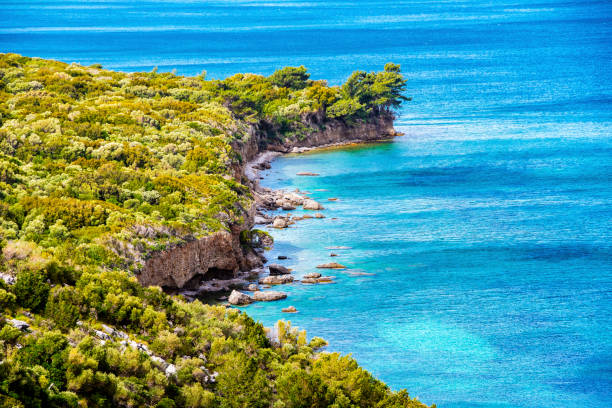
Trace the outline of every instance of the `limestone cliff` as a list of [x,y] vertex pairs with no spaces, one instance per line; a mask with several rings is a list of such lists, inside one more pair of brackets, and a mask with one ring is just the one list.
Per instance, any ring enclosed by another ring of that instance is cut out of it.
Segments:
[[[154,254],[146,263],[138,278],[143,285],[156,285],[168,289],[192,289],[198,287],[202,281],[213,279],[231,279],[237,276],[238,272],[262,266],[262,261],[252,248],[241,244],[239,237],[242,231],[251,229],[253,225],[253,207],[244,213],[245,220],[242,224],[233,226],[232,231],[220,231],[203,238]],[[244,175],[244,165],[265,150],[287,152],[296,147],[315,147],[339,143],[380,140],[395,136],[396,132],[393,127],[393,116],[389,114],[383,114],[355,124],[348,124],[338,120],[323,120],[319,118],[311,118],[308,123],[311,129],[315,129],[304,137],[282,137],[264,123],[252,126],[250,130],[248,139],[233,146],[241,159],[234,169],[236,179],[254,188],[255,187]]]

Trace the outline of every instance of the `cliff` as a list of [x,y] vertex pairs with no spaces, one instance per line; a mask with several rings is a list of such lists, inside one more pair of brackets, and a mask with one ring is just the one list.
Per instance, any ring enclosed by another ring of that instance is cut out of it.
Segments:
[[[138,278],[143,285],[154,285],[169,289],[195,289],[204,281],[212,279],[228,280],[237,277],[238,272],[263,266],[262,259],[251,246],[240,242],[241,231],[252,229],[253,225],[254,204],[250,209],[244,213],[244,222],[233,226],[231,231],[220,231],[200,239],[154,254],[146,263]],[[263,123],[250,127],[248,140],[235,143],[232,147],[241,159],[234,169],[236,179],[241,180],[253,190],[256,185],[244,175],[245,165],[259,154],[268,150],[283,152],[289,152],[295,148],[308,148],[352,142],[366,142],[387,139],[396,135],[393,125],[393,115],[383,114],[354,124],[348,124],[341,120],[330,120],[323,122],[321,118],[310,121],[309,126],[319,129],[302,138],[294,137],[281,137],[276,130]]]

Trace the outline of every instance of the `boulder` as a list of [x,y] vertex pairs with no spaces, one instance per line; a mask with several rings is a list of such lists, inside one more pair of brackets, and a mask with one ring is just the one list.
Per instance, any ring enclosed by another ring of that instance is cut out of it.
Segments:
[[294,205],[302,205],[304,201],[303,197],[295,193],[288,193],[283,196],[284,200]]
[[250,304],[253,300],[251,297],[243,293],[236,290],[233,290],[230,295],[228,299],[229,303],[233,305],[245,305]]
[[304,210],[323,210],[324,208],[321,204],[316,201],[311,199],[306,199],[308,200],[304,200],[303,207]]
[[176,368],[174,364],[169,364],[166,369],[165,372],[166,376],[168,377],[172,377],[176,376],[177,372]]
[[324,276],[317,278],[317,282],[322,283],[328,283],[333,281],[333,278],[329,276]]
[[7,322],[16,328],[23,332],[28,331],[29,327],[30,327],[29,324],[23,321],[15,319],[9,319],[11,320],[7,320]]
[[321,277],[321,274],[317,272],[313,272],[304,275],[304,278],[313,278],[315,279]]
[[276,258],[280,260],[284,260],[289,259],[286,257],[288,256],[280,255]]
[[265,277],[260,279],[258,283],[270,285],[285,284],[290,283],[294,281],[294,277],[288,274],[284,274],[286,275],[274,275]]
[[283,210],[287,211],[291,211],[296,209],[296,206],[292,203],[288,201],[283,201],[281,207]]
[[289,307],[284,308],[283,307],[282,312],[287,313],[297,313],[297,309],[293,306],[289,306]]
[[255,284],[251,284],[248,286],[248,290],[251,291],[255,291],[259,290],[258,286]]
[[320,213],[316,213],[315,212],[314,217],[318,219],[322,219],[326,217],[322,214]]
[[328,269],[344,269],[347,267],[343,265],[335,262],[331,262],[333,263],[329,263],[318,265],[317,268]]
[[337,257],[338,255],[339,254],[331,253],[330,252],[330,257]]
[[314,284],[318,283],[316,278],[304,278],[300,281],[304,284]]
[[287,268],[281,265],[277,264],[272,264],[268,265],[268,267],[271,276],[272,275],[281,275],[290,274],[290,270]]
[[262,225],[266,225],[272,223],[272,219],[258,215],[254,217],[254,224]]
[[253,294],[253,299],[257,301],[274,301],[283,299],[287,298],[287,294],[283,292],[271,291],[258,291]]
[[281,217],[276,217],[271,225],[275,228],[281,229],[286,228],[287,228],[288,224],[287,225],[287,220]]
[[11,285],[15,284],[15,278],[12,276],[8,274],[0,273],[0,279],[3,280],[6,284]]

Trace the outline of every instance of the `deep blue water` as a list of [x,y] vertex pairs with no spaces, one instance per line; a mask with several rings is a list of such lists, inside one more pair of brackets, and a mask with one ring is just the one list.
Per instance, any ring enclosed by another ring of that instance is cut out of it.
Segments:
[[[326,219],[302,221],[296,228],[273,232],[277,242],[269,257],[287,254],[297,276],[312,271],[316,264],[330,260],[328,246],[347,245],[336,260],[349,266],[332,285],[286,287],[290,295],[286,301],[248,306],[247,312],[269,326],[282,317],[330,341],[329,349],[353,354],[361,364],[396,389],[404,387],[424,401],[443,407],[612,407],[612,51],[612,4],[608,1],[503,0],[499,1],[290,1],[0,1],[0,50],[124,70],[176,69],[180,74],[195,74],[207,69],[208,76],[218,78],[245,71],[268,74],[285,65],[307,65],[315,78],[339,84],[355,69],[376,70],[389,61],[401,63],[409,81],[409,95],[415,99],[401,110],[396,126],[407,134],[390,144],[282,158],[275,162],[264,183],[268,186],[309,190],[326,205]],[[291,303],[301,312],[287,317],[279,311]],[[320,178],[295,177],[297,171],[317,171]]]

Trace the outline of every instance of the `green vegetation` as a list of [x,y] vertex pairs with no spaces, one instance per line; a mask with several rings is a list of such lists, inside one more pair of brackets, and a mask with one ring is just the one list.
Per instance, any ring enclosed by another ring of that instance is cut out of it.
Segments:
[[[283,321],[269,332],[242,312],[165,294],[159,287],[141,287],[136,277],[149,256],[156,251],[244,223],[245,212],[252,200],[238,173],[241,161],[235,147],[248,140],[251,126],[264,127],[271,142],[307,134],[335,119],[355,124],[389,112],[401,102],[405,83],[397,66],[389,63],[381,73],[356,72],[342,87],[328,87],[324,81],[311,81],[304,67],[281,69],[269,77],[242,73],[220,81],[155,72],[131,74],[0,53],[0,271],[10,284],[0,281],[0,407],[423,407],[404,392],[394,393],[349,358],[319,351],[326,343],[317,337],[311,340]],[[264,245],[270,238],[261,230],[241,234],[242,245]],[[28,324],[26,329],[11,318]]]

